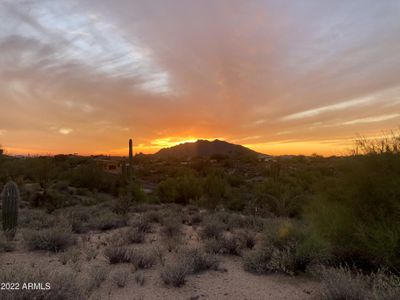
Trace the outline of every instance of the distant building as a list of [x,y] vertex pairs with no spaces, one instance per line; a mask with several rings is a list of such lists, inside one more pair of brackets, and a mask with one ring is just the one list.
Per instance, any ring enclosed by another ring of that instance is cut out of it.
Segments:
[[266,162],[273,161],[274,159],[274,157],[269,155],[262,154],[258,154],[257,158],[259,162]]
[[125,160],[113,158],[107,159],[103,158],[105,159],[95,159],[95,162],[101,167],[104,172],[115,174],[122,174],[123,170],[123,168],[126,164]]

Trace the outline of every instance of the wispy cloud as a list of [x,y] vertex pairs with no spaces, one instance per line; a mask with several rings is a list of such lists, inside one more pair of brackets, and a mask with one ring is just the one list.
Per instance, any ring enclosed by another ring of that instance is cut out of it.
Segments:
[[342,110],[356,106],[362,105],[371,102],[375,100],[374,97],[369,96],[367,97],[359,98],[330,105],[317,108],[296,113],[288,115],[283,117],[282,120],[286,121],[300,119],[307,118],[319,115],[325,112],[330,112],[335,111]]
[[371,123],[380,122],[393,119],[395,118],[399,118],[400,117],[400,113],[397,113],[393,114],[385,115],[369,117],[365,118],[357,119],[349,121],[343,123],[343,125],[351,125],[363,123]]

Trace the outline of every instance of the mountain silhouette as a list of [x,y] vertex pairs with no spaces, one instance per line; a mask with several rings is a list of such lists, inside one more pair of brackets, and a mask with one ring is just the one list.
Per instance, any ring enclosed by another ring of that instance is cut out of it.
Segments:
[[212,141],[204,140],[199,140],[195,142],[190,142],[181,144],[168,148],[164,148],[158,151],[155,155],[161,157],[165,158],[169,157],[180,158],[203,157],[208,157],[218,155],[223,155],[231,157],[248,156],[257,156],[262,154],[252,150],[241,145],[234,144],[216,139],[217,140]]

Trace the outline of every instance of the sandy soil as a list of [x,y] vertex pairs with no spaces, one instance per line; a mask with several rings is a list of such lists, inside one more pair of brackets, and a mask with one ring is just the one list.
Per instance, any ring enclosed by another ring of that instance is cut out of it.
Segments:
[[[108,265],[111,273],[118,269],[125,269],[130,272],[129,279],[125,287],[120,288],[109,278],[91,295],[90,299],[116,299],[120,300],[147,299],[250,299],[318,299],[319,283],[305,276],[292,277],[281,275],[256,275],[244,271],[242,265],[241,258],[237,256],[219,256],[220,264],[218,270],[207,271],[196,275],[189,275],[185,285],[179,288],[165,286],[160,277],[160,271],[161,267],[159,263],[150,269],[142,270],[144,277],[144,286],[139,285],[134,279],[134,275],[131,264],[109,265],[107,259],[102,255],[102,251],[108,243],[111,236],[122,228],[105,232],[90,233],[80,235],[78,246],[82,254],[78,263],[63,265],[60,260],[61,254],[56,254],[39,251],[30,252],[25,249],[21,237],[17,237],[17,249],[12,252],[0,254],[0,261],[2,265],[9,266],[20,264],[33,267],[46,265],[55,270],[61,270],[65,268],[69,268],[82,275],[93,264]],[[155,229],[154,233],[147,234],[145,244],[131,245],[135,247],[144,247],[150,249],[161,246],[162,240],[158,233],[160,225],[153,225]],[[197,233],[198,229],[184,225],[185,236],[182,243],[187,246],[197,246],[201,242]],[[89,261],[86,260],[83,253],[89,247],[96,249],[99,253],[96,258]],[[173,254],[167,253],[166,256],[167,262]]]

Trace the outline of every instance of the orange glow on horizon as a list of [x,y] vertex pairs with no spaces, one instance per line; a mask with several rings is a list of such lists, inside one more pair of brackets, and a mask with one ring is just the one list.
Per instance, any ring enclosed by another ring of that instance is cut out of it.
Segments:
[[[348,150],[351,146],[351,140],[339,140],[313,141],[302,142],[298,141],[288,141],[260,143],[245,143],[241,145],[258,152],[271,155],[309,155],[316,154],[325,156],[338,155],[346,155],[350,153]],[[104,155],[127,156],[128,152],[128,146],[124,147],[92,152],[90,150],[86,151],[46,151],[45,149],[37,148],[29,149],[17,147],[5,147],[6,153],[12,155],[30,155],[34,156],[41,155],[51,155],[72,153],[76,153],[80,155]],[[207,140],[212,141],[216,139],[225,140],[224,138],[209,138],[189,136],[185,137],[178,137],[174,136],[154,139],[148,144],[142,144],[134,145],[134,153],[138,153],[153,154],[163,148],[169,148],[180,144],[196,142],[198,140]],[[236,145],[241,143],[234,142]]]

